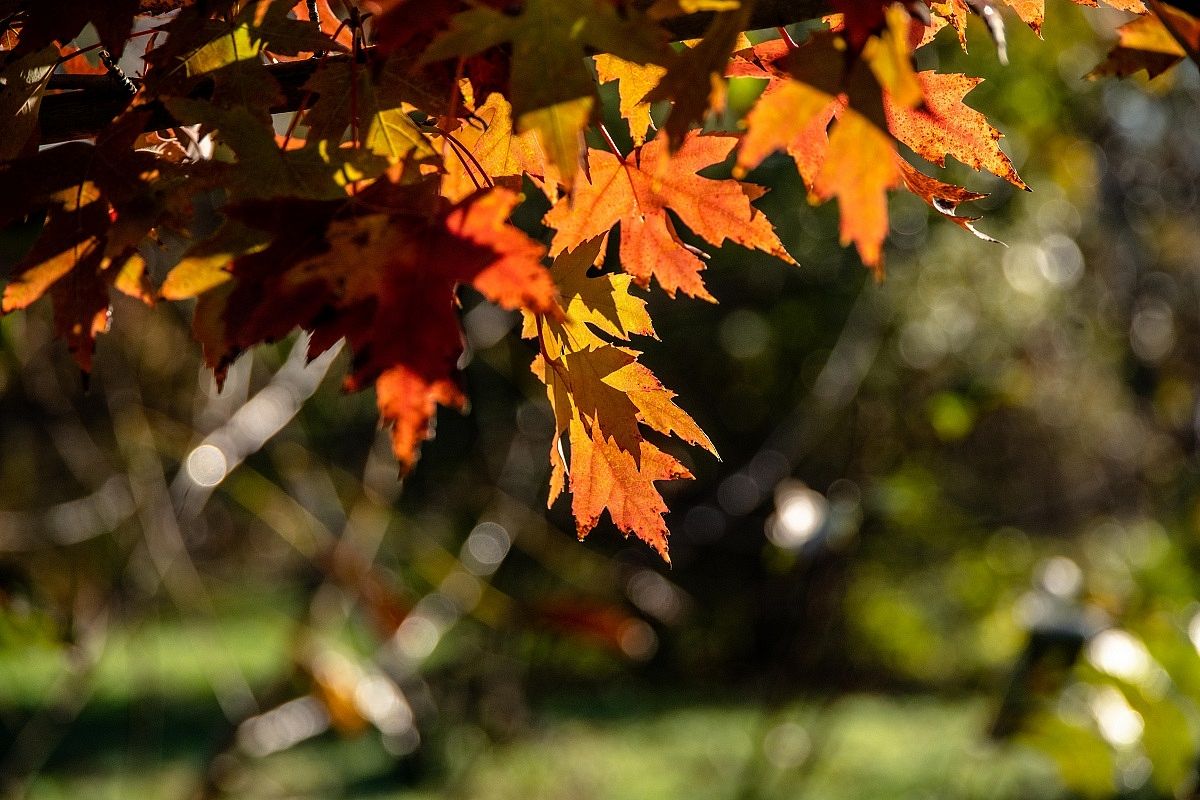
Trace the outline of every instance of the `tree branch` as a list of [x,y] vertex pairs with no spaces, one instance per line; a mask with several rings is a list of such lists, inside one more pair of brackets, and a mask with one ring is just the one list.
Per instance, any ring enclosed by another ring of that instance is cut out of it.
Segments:
[[[49,144],[95,136],[128,106],[128,95],[117,82],[104,75],[60,75],[51,76],[47,89],[58,92],[43,97],[39,118],[42,143]],[[829,11],[827,0],[757,0],[752,19],[752,28],[769,28],[815,18]],[[295,111],[303,100],[301,88],[317,68],[317,59],[280,63],[266,67],[282,86],[286,102],[273,110],[276,114]],[[694,38],[702,34],[711,20],[711,14],[692,14],[662,22],[675,40]],[[191,4],[193,0],[141,0],[141,9],[146,13],[160,14]],[[162,107],[152,106],[146,129],[153,130],[169,127],[175,123]],[[648,8],[654,0],[634,0],[634,6],[640,9]],[[330,55],[324,60],[332,62],[350,57],[346,55]]]
[[[752,13],[750,28],[754,30],[772,28],[817,18],[832,11],[830,3],[826,0],[756,0]],[[670,33],[675,41],[696,38],[703,34],[711,20],[712,13],[690,14],[691,15],[666,20],[661,23]],[[648,9],[655,0],[634,0],[633,5],[640,10]]]

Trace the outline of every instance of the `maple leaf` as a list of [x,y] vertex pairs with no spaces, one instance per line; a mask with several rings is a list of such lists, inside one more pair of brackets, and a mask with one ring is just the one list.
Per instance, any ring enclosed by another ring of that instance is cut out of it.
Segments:
[[1044,23],[1045,7],[1045,0],[1004,0],[1013,10],[1019,19],[1027,25],[1039,36]]
[[995,243],[1000,242],[975,228],[973,223],[978,221],[979,217],[960,216],[955,213],[958,205],[986,198],[987,194],[974,192],[936,179],[926,175],[897,156],[897,161],[906,188],[920,198],[945,218],[984,241]]
[[558,292],[558,304],[563,314],[556,318],[545,319],[526,313],[522,335],[529,339],[543,333],[543,346],[551,359],[558,358],[564,350],[603,345],[605,341],[598,333],[627,342],[633,334],[656,337],[652,321],[646,309],[646,302],[631,293],[632,276],[622,274],[607,274],[592,276],[590,272],[602,255],[607,237],[601,236],[581,244],[577,249],[561,253],[551,265],[551,274]]
[[589,150],[590,181],[577,183],[569,200],[560,201],[546,214],[545,223],[557,231],[550,248],[553,256],[620,225],[620,255],[622,267],[642,286],[648,286],[652,276],[672,298],[678,292],[713,301],[699,276],[705,265],[697,253],[682,242],[667,211],[671,209],[694,234],[717,247],[727,241],[766,252],[794,264],[765,216],[752,206],[744,188],[738,182],[709,179],[695,173],[725,159],[738,141],[735,137],[691,133],[673,155],[668,153],[665,137],[661,136],[621,158],[605,151]]
[[47,82],[57,62],[58,50],[51,46],[13,61],[0,72],[0,119],[6,120],[6,124],[0,131],[0,160],[7,160],[15,157],[28,147],[38,127],[38,115]]
[[[673,402],[674,396],[638,359],[639,351],[611,344],[606,337],[627,340],[631,334],[654,335],[644,302],[630,295],[630,277],[623,275],[587,275],[603,251],[603,235],[557,256],[551,271],[559,290],[559,316],[526,314],[523,335],[539,338],[540,352],[531,369],[545,383],[556,421],[556,433],[549,450],[552,470],[549,506],[569,487],[579,539],[587,537],[606,509],[618,530],[643,540],[669,561],[664,515],[668,509],[653,482],[692,477],[679,461],[645,440],[641,427],[677,437],[716,454],[715,447],[690,416]],[[569,465],[559,442],[565,436],[570,448]]]
[[140,12],[138,0],[108,0],[98,3],[93,0],[58,0],[52,3],[45,0],[24,0],[15,4],[10,13],[20,12],[22,20],[19,43],[11,52],[14,59],[40,50],[54,42],[64,45],[77,37],[89,23],[93,25],[103,46],[118,59],[122,53],[133,29],[134,17]]
[[[595,527],[604,511],[608,510],[614,525],[626,535],[633,534],[653,548],[669,563],[668,540],[669,533],[662,516],[669,510],[654,485],[658,481],[693,478],[692,474],[677,460],[645,440],[640,443],[637,457],[619,447],[597,426],[588,427],[576,416],[568,422],[568,433],[571,444],[570,489],[573,496],[572,511],[576,519],[578,536],[582,539]],[[564,480],[565,466],[556,466],[557,486]]]
[[579,156],[582,131],[592,117],[596,86],[583,60],[590,50],[611,53],[635,63],[664,63],[673,55],[656,26],[622,18],[609,0],[526,0],[517,14],[508,15],[482,5],[453,16],[450,28],[431,43],[422,60],[428,62],[460,56],[471,56],[504,43],[512,44],[511,101],[519,130],[537,129],[548,156],[562,171],[565,184],[570,186]]
[[819,89],[788,77],[780,65],[790,52],[784,40],[773,40],[756,46],[732,61],[728,73],[732,77],[766,78],[767,84],[746,118],[747,131],[739,148],[735,165],[735,175],[743,175],[758,165],[772,152],[783,149],[793,158],[806,185],[812,186],[828,148],[828,127],[834,115],[843,105],[842,101]]
[[104,239],[108,225],[108,208],[96,186],[90,182],[54,195],[41,237],[17,269],[18,278],[5,287],[2,305],[3,313],[26,308],[50,290],[52,298],[56,331],[66,342],[81,369],[90,371],[94,338],[108,328],[108,299],[107,284],[101,277],[104,265]]
[[742,33],[748,27],[753,9],[753,0],[744,0],[736,9],[717,13],[714,17],[701,40],[693,46],[684,49],[673,61],[656,86],[644,99],[651,103],[663,100],[672,100],[673,106],[665,125],[671,147],[677,147],[692,126],[703,119],[713,102],[712,97],[724,97],[724,70],[731,54],[740,42]]
[[[944,20],[932,17],[926,22],[911,15],[899,4],[893,4],[883,9],[880,29],[870,31],[858,52],[851,49],[840,58],[832,51],[844,48],[848,35],[845,13],[830,15],[823,19],[830,24],[829,32],[821,32],[804,44],[800,58],[791,58],[790,71],[798,77],[825,88],[833,75],[829,67],[850,57],[842,80],[848,90],[852,89],[858,61],[866,62],[874,76],[874,81],[866,82],[858,81],[860,92],[865,88],[869,92],[878,86],[891,97],[894,102],[910,108],[916,108],[925,100],[913,66],[913,52],[931,42],[939,29],[947,24]],[[820,50],[820,58],[808,58],[806,64],[802,63],[802,56]],[[775,54],[775,59],[782,61],[789,53]],[[873,3],[868,5],[872,16],[876,13]],[[841,34],[831,38],[827,33]]]
[[[837,55],[837,33],[821,33],[796,51],[777,43],[761,45],[742,55],[730,71],[739,76],[767,78],[767,87],[747,119],[748,131],[736,167],[742,173],[758,164],[770,152],[783,148],[791,155],[816,202],[838,199],[841,244],[854,244],[864,264],[880,273],[882,266],[882,246],[888,231],[887,192],[902,183],[892,141],[872,120],[847,105],[851,95],[872,108],[881,101],[883,90],[860,60],[845,77],[830,70],[830,55]],[[808,83],[789,77],[794,71],[806,76]]]
[[1103,61],[1086,76],[1093,79],[1106,76],[1126,77],[1144,69],[1149,78],[1153,78],[1173,67],[1187,57],[1189,53],[1163,21],[1169,20],[1172,27],[1195,52],[1200,52],[1200,20],[1181,11],[1161,4],[1156,6],[1154,14],[1135,19],[1117,29],[1118,41]]
[[626,61],[610,54],[598,54],[594,59],[599,83],[618,81],[619,112],[628,124],[630,137],[636,147],[645,143],[647,131],[652,126],[651,103],[645,98],[658,84],[666,72],[666,68],[656,64],[641,65]]
[[[1026,23],[1040,38],[1045,16],[1045,0],[1005,0],[1025,25]],[[1146,13],[1146,8],[1142,0],[1105,0],[1106,4],[1119,10],[1141,14]],[[1073,0],[1077,5],[1095,8],[1100,4],[1096,0]]]
[[320,352],[344,337],[355,354],[346,389],[355,391],[374,383],[381,417],[392,425],[392,444],[403,472],[411,468],[438,404],[461,408],[466,400],[456,380],[456,365],[463,348],[453,292],[457,284],[469,284],[503,308],[553,312],[554,284],[540,261],[544,249],[506,222],[519,197],[503,188],[477,193],[455,206],[440,200],[426,185],[400,186],[381,179],[351,200],[333,201],[292,200],[248,201],[225,209],[234,221],[269,232],[272,242],[261,250],[237,257],[227,266],[233,280],[217,288],[217,302],[205,308],[201,325],[214,332],[206,358],[220,372],[242,351],[262,341],[279,340],[297,326],[313,331],[313,350]]
[[382,70],[378,75],[358,64],[339,62],[319,68],[303,88],[317,98],[302,118],[308,129],[306,137],[311,144],[326,141],[336,147],[342,143],[348,130],[353,131],[355,144],[394,163],[410,158],[416,162],[435,156],[435,151],[420,129],[411,119],[405,107],[407,96],[406,87],[394,81],[396,74],[393,70]]
[[232,277],[225,267],[238,257],[263,251],[271,243],[270,236],[262,231],[232,220],[226,220],[213,235],[192,245],[167,275],[159,291],[161,298],[169,300],[183,300],[197,297],[229,281]]
[[887,192],[900,184],[902,179],[891,140],[869,120],[853,110],[845,110],[837,117],[829,135],[827,152],[813,183],[813,194],[822,201],[837,197],[840,223],[840,240],[843,245],[854,244],[865,264],[880,272],[882,265],[882,245],[888,232]]
[[964,0],[934,0],[930,4],[933,25],[928,28],[926,34],[921,37],[912,49],[915,51],[919,47],[929,43],[940,29],[948,25],[953,28],[961,48],[964,53],[968,52],[967,34],[967,25],[970,14],[970,9]]
[[0,198],[0,227],[20,218],[29,208],[45,208],[47,220],[35,245],[15,269],[16,277],[5,287],[2,304],[3,313],[26,308],[47,293],[54,304],[55,326],[83,370],[90,371],[95,337],[108,328],[109,286],[147,302],[152,297],[143,280],[144,265],[135,248],[156,226],[181,216],[181,183],[168,164],[149,152],[132,149],[145,118],[130,114],[94,144],[75,142],[0,165],[0,184],[24,187],[20,196]]
[[981,83],[982,79],[959,74],[947,74],[925,71],[917,74],[925,99],[924,105],[918,108],[904,108],[884,95],[888,131],[923,158],[939,166],[945,166],[945,156],[949,155],[973,169],[989,172],[1022,189],[1029,189],[998,145],[1003,135],[987,122],[986,117],[963,103],[964,96]]
[[[907,163],[897,154],[889,133],[931,162],[944,167],[947,154],[976,169],[989,171],[1020,187],[1027,188],[998,144],[1001,135],[983,116],[963,103],[964,96],[981,81],[965,76],[922,72],[913,74],[924,102],[914,109],[894,101],[873,77],[875,72],[856,67],[839,79],[829,73],[827,56],[836,51],[836,40],[824,34],[813,37],[794,54],[781,42],[766,42],[738,55],[731,64],[729,74],[768,80],[762,95],[747,117],[748,129],[737,158],[736,174],[743,174],[776,150],[783,149],[791,156],[816,201],[838,199],[842,243],[855,245],[865,265],[880,270],[882,262],[882,246],[888,232],[887,193],[903,184],[955,223],[985,238],[952,212],[955,204],[967,201],[966,196],[935,187],[916,176],[906,180]],[[932,200],[932,192],[941,192],[941,201],[953,201],[950,213]],[[808,78],[811,83],[791,77],[797,73]]]
[[224,109],[206,102],[173,98],[166,101],[167,108],[181,123],[198,123],[215,130],[218,139],[228,146],[237,157],[236,165],[210,164],[211,169],[223,172],[232,195],[236,198],[260,198],[280,196],[317,199],[337,199],[345,196],[347,185],[382,173],[388,162],[369,150],[340,147],[326,139],[315,140],[303,148],[284,150],[280,148],[271,130],[264,128],[247,109]]
[[472,110],[470,119],[453,132],[444,135],[442,194],[452,201],[460,200],[490,182],[505,185],[519,191],[521,175],[528,175],[543,188],[552,201],[558,198],[559,169],[549,162],[535,132],[515,133],[513,126],[511,106],[501,93],[491,93],[483,104]]

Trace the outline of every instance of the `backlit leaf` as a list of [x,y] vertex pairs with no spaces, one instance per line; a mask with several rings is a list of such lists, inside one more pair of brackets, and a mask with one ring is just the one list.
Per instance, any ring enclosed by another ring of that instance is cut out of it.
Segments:
[[[1156,13],[1135,19],[1117,29],[1118,41],[1107,57],[1088,74],[1089,79],[1107,76],[1126,77],[1144,69],[1150,78],[1156,77],[1182,61],[1187,55],[1186,51]],[[1175,29],[1181,33],[1194,49],[1200,49],[1200,20],[1170,7],[1160,6],[1160,12],[1170,20]]]
[[432,217],[421,206],[427,186],[397,186],[381,180],[350,201],[250,201],[228,210],[236,221],[271,233],[273,241],[264,249],[236,258],[228,268],[234,278],[220,315],[224,343],[207,357],[220,370],[248,346],[285,337],[296,326],[313,331],[312,347],[319,352],[345,337],[355,354],[346,388],[357,391],[374,383],[381,416],[392,425],[392,444],[403,471],[411,468],[438,404],[459,408],[466,402],[455,376],[462,345],[453,289],[459,283],[470,284],[503,308],[553,311],[554,285],[540,261],[543,249],[506,222],[518,196],[501,189],[479,193],[454,206],[443,202]]
[[704,178],[695,173],[725,159],[737,142],[734,137],[690,134],[676,153],[669,155],[663,135],[623,158],[598,150],[589,151],[590,181],[579,181],[569,199],[561,201],[546,214],[545,222],[557,231],[550,248],[553,256],[620,225],[620,253],[622,266],[641,286],[648,286],[652,276],[672,297],[678,292],[713,301],[699,276],[704,267],[701,257],[681,240],[668,213],[669,208],[695,234],[716,247],[728,240],[791,261],[766,217],[754,207],[738,183]]

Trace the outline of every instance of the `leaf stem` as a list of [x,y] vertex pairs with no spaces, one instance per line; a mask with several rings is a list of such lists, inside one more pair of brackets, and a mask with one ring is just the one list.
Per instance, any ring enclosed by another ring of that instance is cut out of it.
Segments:
[[[321,28],[321,21],[320,12],[318,4],[318,0],[307,0],[307,9],[309,16],[309,20],[315,24],[319,31]],[[314,52],[314,57],[323,57],[325,54],[325,50]]]
[[612,153],[620,159],[624,160],[624,157],[611,134],[602,122],[598,127]]
[[622,168],[630,187],[631,196],[641,218],[645,219],[645,214],[642,212],[636,184],[633,179],[631,169],[626,157],[622,155],[613,138],[605,125],[602,123],[598,126],[600,131],[613,153],[621,163]]
[[[434,132],[442,136],[460,162],[477,189],[482,189],[485,185],[489,188],[494,187],[494,183],[483,167],[473,154],[460,142],[452,135],[435,127]],[[471,168],[472,164],[479,171],[485,184],[482,184],[476,178]]]

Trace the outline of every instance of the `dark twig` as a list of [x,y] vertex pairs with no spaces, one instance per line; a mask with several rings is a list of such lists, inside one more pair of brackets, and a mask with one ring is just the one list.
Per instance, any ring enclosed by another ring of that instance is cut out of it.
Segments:
[[[307,0],[307,8],[310,20],[320,28],[321,24],[320,12],[317,0]],[[319,58],[325,55],[325,50],[314,52],[315,57]]]
[[118,63],[109,52],[108,50],[101,48],[98,54],[102,63],[108,71],[108,76],[120,84],[129,97],[136,95],[138,91],[138,86],[127,76]]

